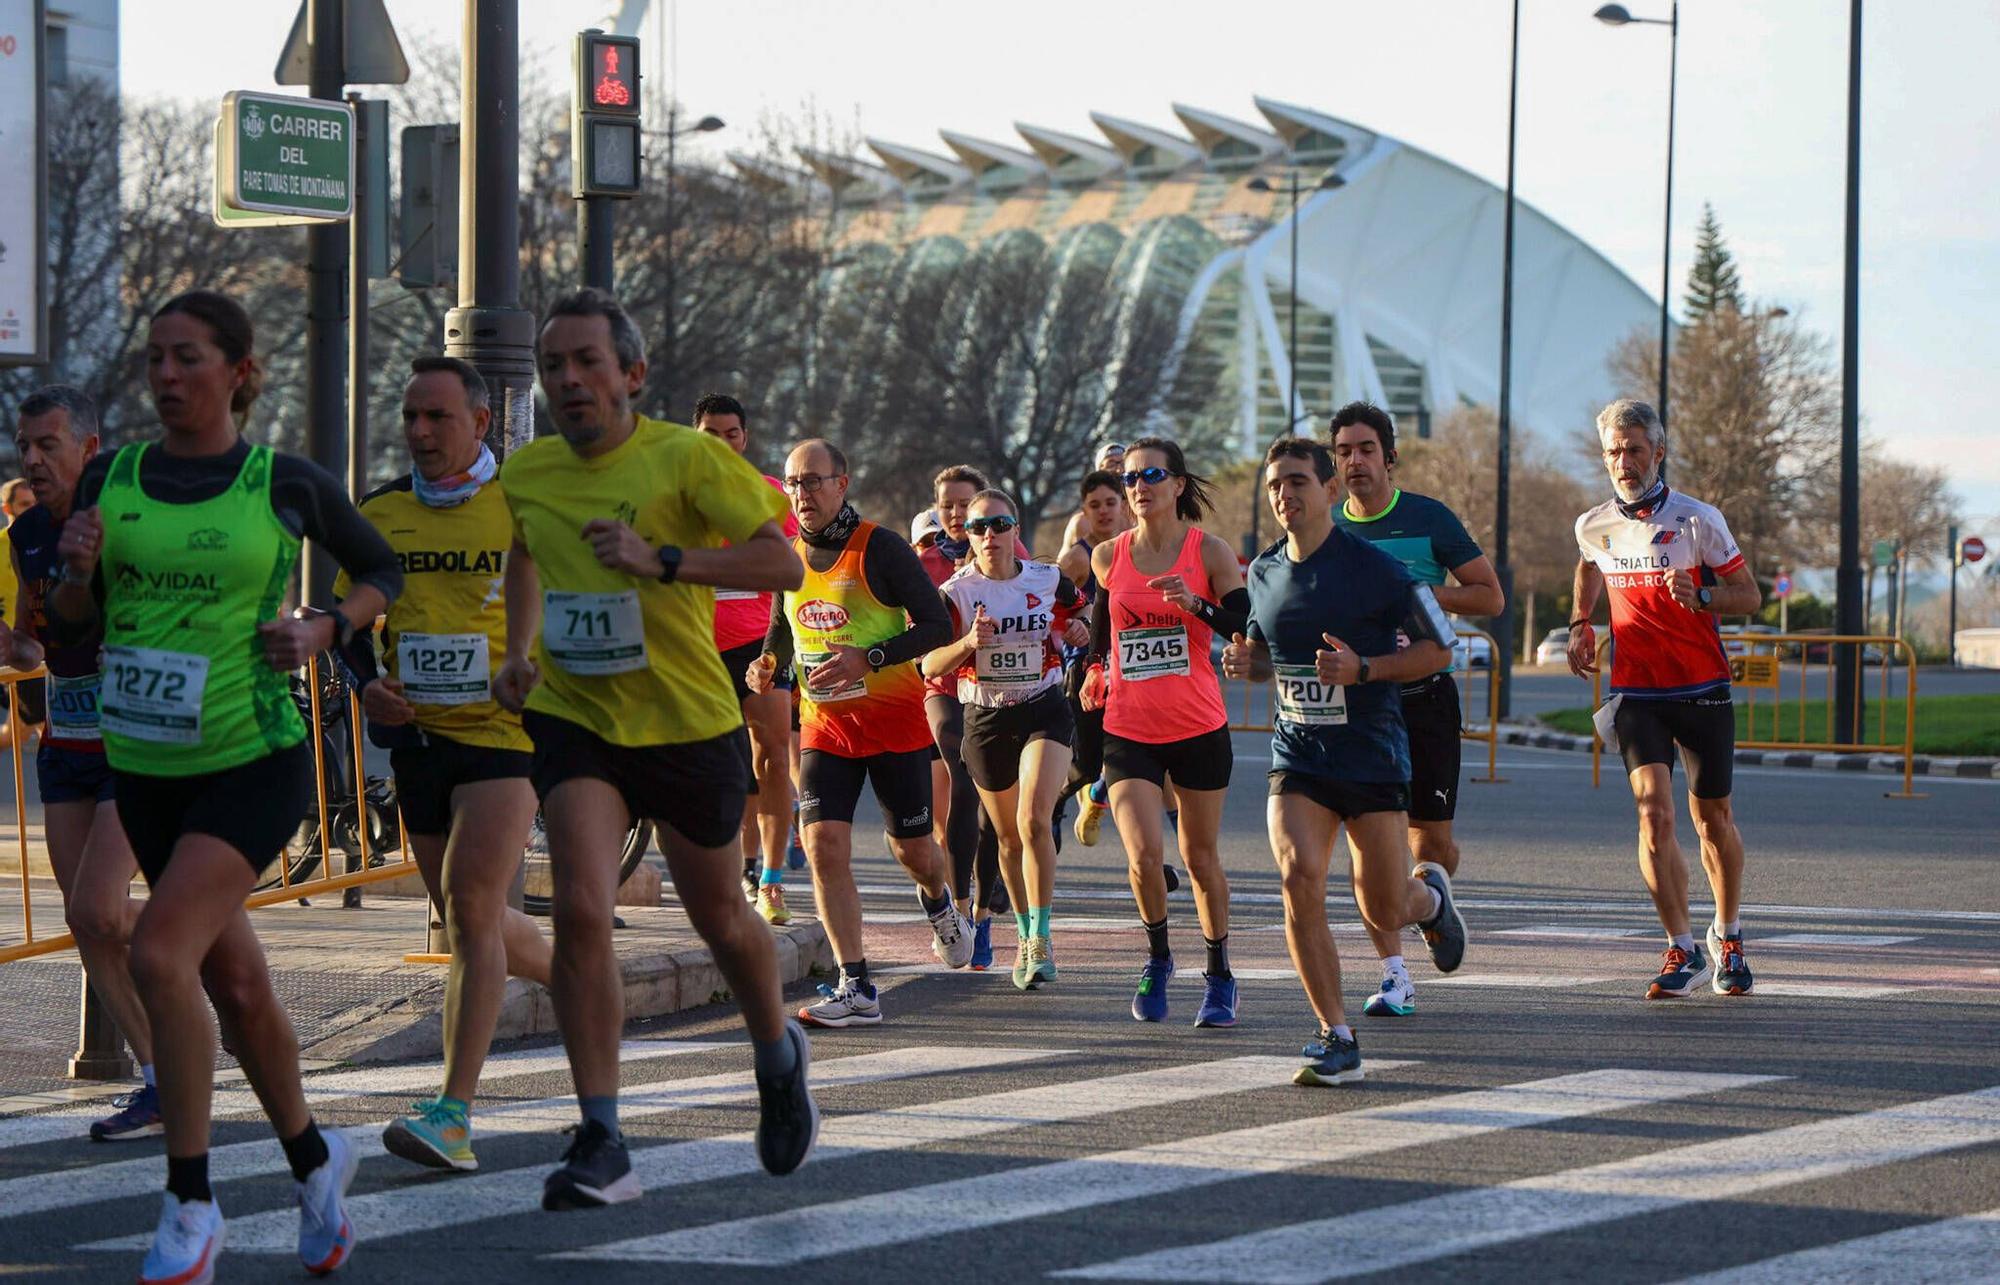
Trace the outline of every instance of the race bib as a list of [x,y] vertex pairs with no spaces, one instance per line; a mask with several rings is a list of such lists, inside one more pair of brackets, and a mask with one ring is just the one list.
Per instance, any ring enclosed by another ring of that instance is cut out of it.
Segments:
[[454,707],[490,699],[489,641],[484,633],[448,634],[404,633],[398,639],[398,675],[404,686],[405,696],[411,703]]
[[552,661],[568,672],[577,675],[607,675],[644,670],[648,664],[642,617],[636,589],[617,594],[544,592],[543,645]]
[[804,696],[817,704],[821,704],[861,698],[867,694],[865,679],[857,679],[839,688],[823,688],[811,686],[807,681],[807,676],[812,670],[833,658],[833,652],[799,652],[796,658],[795,669],[798,684]]
[[209,657],[159,649],[116,646],[105,647],[102,686],[98,704],[102,730],[134,739],[159,743],[196,745],[201,742],[202,700],[209,668]]
[[77,741],[97,741],[100,737],[100,718],[99,711],[102,674],[95,673],[79,677],[49,676],[48,735],[52,740]]
[[1274,672],[1278,719],[1298,725],[1311,726],[1345,725],[1348,721],[1344,686],[1326,683],[1320,679],[1314,665],[1275,665]]
[[983,647],[975,649],[975,677],[978,684],[1004,691],[1034,686],[1042,677],[1041,657],[1043,649],[1039,642],[1022,642],[1014,645]]
[[1145,681],[1165,676],[1186,676],[1190,674],[1189,641],[1185,626],[1126,629],[1118,634],[1119,674],[1126,681]]

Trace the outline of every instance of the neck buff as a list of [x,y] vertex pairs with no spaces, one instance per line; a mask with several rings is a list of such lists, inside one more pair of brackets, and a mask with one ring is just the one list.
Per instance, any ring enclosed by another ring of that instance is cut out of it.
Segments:
[[411,473],[415,495],[426,507],[445,508],[460,505],[472,499],[482,487],[497,475],[497,463],[489,447],[482,443],[479,456],[468,470],[429,482],[415,467]]
[[851,504],[845,503],[829,524],[817,532],[807,531],[802,525],[800,529],[801,535],[808,545],[818,548],[835,548],[844,546],[851,537],[861,521],[860,515]]
[[1620,511],[1627,519],[1638,519],[1657,509],[1666,500],[1668,488],[1663,478],[1657,478],[1653,486],[1639,498],[1629,503],[1621,499],[1616,502]]
[[946,559],[954,564],[961,563],[967,556],[970,550],[970,538],[956,541],[951,540],[947,534],[941,532],[934,545]]

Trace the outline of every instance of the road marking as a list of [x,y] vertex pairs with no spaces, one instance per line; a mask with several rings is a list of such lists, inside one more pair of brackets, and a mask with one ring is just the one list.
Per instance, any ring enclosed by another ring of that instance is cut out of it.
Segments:
[[1901,1285],[1948,1285],[1993,1277],[1995,1260],[2000,1258],[2000,1207],[1957,1218],[1922,1223],[1875,1235],[1828,1244],[1684,1280],[1679,1285],[1785,1285],[1800,1281],[1835,1282],[1894,1281]]
[[1202,1245],[1153,1252],[1059,1274],[1097,1278],[1250,1282],[1324,1281],[1409,1267],[1497,1245],[1563,1233],[1641,1214],[1655,1219],[1679,1207],[1703,1201],[1720,1201],[2000,1140],[2000,1087],[1640,1155],[1626,1159],[1253,1233]]
[[[1062,1050],[1004,1048],[984,1049],[929,1046],[829,1060],[815,1069],[815,1082],[822,1086],[857,1084],[1057,1056]],[[98,1166],[65,1174],[60,1184],[49,1184],[46,1176],[10,1180],[0,1191],[0,1208],[10,1215],[19,1212],[6,1201],[16,1183],[43,1208],[62,1208],[155,1190],[160,1183],[161,1161],[153,1158]],[[620,1119],[627,1122],[677,1111],[739,1104],[756,1099],[754,1083],[745,1071],[738,1071],[626,1086],[620,1089]],[[556,1131],[575,1122],[578,1112],[573,1095],[485,1106],[475,1116],[475,1137]],[[211,1182],[281,1172],[286,1168],[281,1149],[269,1140],[220,1147],[210,1153]],[[296,1211],[288,1208],[229,1221],[230,1249],[296,1249]],[[350,1212],[363,1201],[443,1201],[447,1205],[476,1184],[512,1171],[457,1179],[418,1189],[401,1186],[348,1202]],[[364,1158],[385,1155],[379,1133],[385,1121],[344,1130]],[[151,1241],[142,1235],[118,1238],[79,1247],[89,1249],[144,1249]],[[38,1180],[55,1189],[37,1199],[28,1184]],[[538,1204],[543,1169],[531,1174]],[[398,1162],[400,1173],[419,1172]]]
[[1912,993],[1926,988],[1910,986],[1874,986],[1827,982],[1774,980],[1756,980],[1752,993],[1773,996],[1847,1000],[1867,1000]]
[[[1389,1106],[1333,1112],[1295,1120],[860,1197],[622,1241],[580,1252],[576,1257],[657,1262],[697,1262],[782,1267],[840,1254],[926,1240],[946,1226],[955,1233],[1084,1208],[1159,1196],[1252,1175],[1283,1173],[1362,1155],[1641,1106],[1761,1082],[1772,1077],[1606,1070]],[[1387,1068],[1388,1061],[1370,1061],[1370,1068]]]
[[1802,932],[1753,937],[1752,941],[1758,946],[1823,946],[1846,947],[1880,947],[1913,943],[1922,939],[1914,936],[1876,936]]
[[1620,980],[1610,976],[1572,976],[1525,974],[1454,973],[1450,975],[1424,978],[1424,987],[1440,985],[1451,986],[1528,988],[1558,990],[1570,990]]
[[1493,931],[1488,935],[1505,937],[1604,938],[1626,938],[1653,935],[1658,929],[1628,926],[1542,924]]

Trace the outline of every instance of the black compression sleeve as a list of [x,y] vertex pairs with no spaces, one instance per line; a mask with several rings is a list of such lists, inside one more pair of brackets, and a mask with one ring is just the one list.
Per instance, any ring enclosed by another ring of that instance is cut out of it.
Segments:
[[1109,591],[1100,584],[1093,606],[1089,647],[1089,658],[1092,663],[1101,662],[1108,653],[1111,639],[1110,598]]
[[951,622],[940,595],[915,550],[887,527],[878,527],[872,533],[864,556],[869,589],[881,603],[899,605],[908,615],[911,623],[905,632],[881,644],[885,667],[911,661],[951,641]]
[[393,602],[401,593],[403,578],[397,555],[379,531],[361,515],[337,480],[323,468],[303,458],[281,454],[275,460],[272,481],[273,508],[283,507],[296,515],[303,536],[323,546],[347,574],[352,585],[371,584]]
[[784,594],[774,592],[771,615],[764,642],[764,652],[774,657],[780,670],[791,664],[794,651],[794,640],[784,608]]

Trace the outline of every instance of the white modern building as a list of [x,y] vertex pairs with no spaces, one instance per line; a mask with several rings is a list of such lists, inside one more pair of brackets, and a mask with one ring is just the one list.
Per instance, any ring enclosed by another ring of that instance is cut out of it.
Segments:
[[48,83],[53,87],[67,86],[74,77],[94,77],[115,88],[118,82],[119,38],[118,0],[50,0],[46,7],[47,61]]

